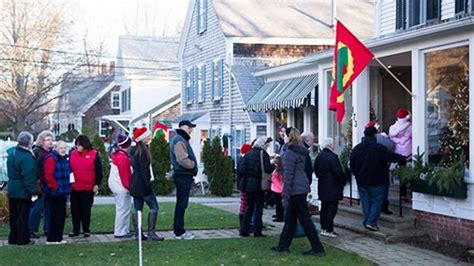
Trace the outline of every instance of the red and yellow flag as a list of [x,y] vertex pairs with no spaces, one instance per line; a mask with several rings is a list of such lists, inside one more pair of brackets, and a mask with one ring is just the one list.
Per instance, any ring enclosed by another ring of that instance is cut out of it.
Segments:
[[337,21],[336,30],[336,40],[334,49],[333,78],[330,94],[329,110],[336,111],[336,119],[338,123],[342,122],[345,113],[344,94],[345,90],[351,85],[354,80],[372,60],[374,56],[370,50],[356,37],[339,21]]

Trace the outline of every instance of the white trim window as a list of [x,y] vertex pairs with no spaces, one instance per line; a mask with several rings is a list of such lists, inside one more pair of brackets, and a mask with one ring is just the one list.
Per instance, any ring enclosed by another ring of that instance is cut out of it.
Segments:
[[121,93],[116,91],[112,92],[111,93],[111,108],[114,109],[121,109]]
[[223,95],[223,88],[224,84],[223,69],[224,60],[222,59],[217,59],[213,61],[211,68],[211,97],[213,101],[219,101],[222,99]]
[[99,122],[99,126],[98,130],[100,138],[101,137],[106,137],[107,132],[108,128],[108,122],[105,120],[100,120]]
[[125,112],[130,111],[131,107],[131,87],[121,91],[121,99],[120,97],[121,105],[121,112]]
[[205,65],[198,65],[197,69],[197,89],[198,99],[198,103],[203,103],[205,99],[205,92],[206,88],[205,87],[206,82],[205,75],[206,77]]
[[188,105],[192,104],[193,100],[193,83],[192,78],[193,80],[193,75],[192,68],[190,68],[184,71],[184,78],[185,94],[186,104]]
[[207,29],[207,0],[198,0],[197,3],[197,11],[198,9],[197,16],[197,24],[196,22],[197,29],[197,33],[198,35],[204,33]]

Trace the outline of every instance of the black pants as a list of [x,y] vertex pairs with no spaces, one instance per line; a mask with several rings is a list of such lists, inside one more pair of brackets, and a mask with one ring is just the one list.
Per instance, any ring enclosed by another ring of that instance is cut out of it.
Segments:
[[50,207],[50,220],[48,233],[47,238],[47,242],[62,242],[63,238],[64,227],[66,215],[66,196],[51,196],[47,195],[45,199],[47,203]]
[[321,230],[325,230],[329,232],[333,232],[334,230],[334,219],[336,215],[338,208],[338,201],[322,201],[321,204],[320,218]]
[[73,229],[74,234],[80,234],[80,226],[82,221],[82,228],[84,233],[90,233],[91,208],[93,204],[94,198],[94,191],[71,191],[71,210]]
[[249,234],[250,229],[253,215],[255,211],[255,216],[254,235],[262,235],[262,219],[264,200],[264,191],[257,191],[255,192],[246,192],[247,198],[247,207],[244,216],[242,225],[240,229],[240,234]]
[[295,195],[290,197],[288,205],[285,210],[285,223],[280,237],[279,246],[282,248],[289,248],[291,244],[294,234],[297,220],[298,220],[308,238],[311,245],[311,249],[314,251],[325,251],[320,241],[314,224],[311,220],[306,200],[308,194],[301,194],[299,195]]
[[30,244],[29,226],[28,228],[29,220],[29,215],[31,204],[31,199],[23,199],[9,198],[10,224],[10,232],[8,242],[11,245],[16,244],[21,245]]
[[281,220],[283,220],[284,216],[284,212],[282,204],[282,194],[280,193],[273,192],[275,202],[276,210],[276,219]]

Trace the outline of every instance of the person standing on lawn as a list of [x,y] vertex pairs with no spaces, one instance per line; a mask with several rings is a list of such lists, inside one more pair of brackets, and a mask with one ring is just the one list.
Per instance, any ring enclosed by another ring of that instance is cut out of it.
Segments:
[[114,238],[128,238],[134,236],[129,232],[130,220],[130,206],[131,202],[130,189],[130,184],[132,173],[132,164],[129,156],[128,151],[132,143],[132,141],[130,137],[124,134],[119,134],[117,138],[117,142],[115,145],[115,151],[111,156],[112,161],[108,183],[110,189],[114,196],[116,207],[115,209]]
[[318,179],[318,196],[321,203],[320,219],[321,227],[320,236],[335,237],[339,236],[334,231],[334,219],[336,215],[338,207],[338,202],[343,199],[343,189],[345,185],[345,175],[337,155],[334,153],[335,145],[333,138],[328,138],[321,143],[323,150],[318,155],[315,160],[314,169],[316,176]]
[[[243,219],[247,205],[247,198],[245,192],[241,190],[240,186],[239,186],[242,176],[237,173],[237,181],[236,179],[237,186],[240,191],[240,200],[239,219],[239,226],[242,226]],[[246,143],[241,146],[240,150],[241,158],[239,162],[239,166],[242,162],[243,158],[251,149],[252,148],[250,144]]]
[[384,197],[384,192],[387,182],[389,182],[389,162],[396,163],[403,162],[407,159],[403,156],[389,151],[386,147],[381,144],[377,143],[375,135],[378,130],[373,126],[369,126],[364,131],[365,137],[362,138],[362,142],[355,146],[350,156],[350,168],[356,179],[364,217],[363,224],[366,229],[373,231],[379,231],[377,223],[378,218],[379,218]]
[[43,192],[45,196],[45,201],[50,209],[50,221],[48,229],[47,241],[46,244],[63,244],[67,242],[63,240],[63,235],[66,216],[66,204],[67,198],[71,192],[70,177],[70,167],[67,152],[67,144],[63,141],[58,141],[53,152],[46,158],[44,166],[44,175],[46,184],[43,188]]
[[174,214],[174,219],[173,230],[176,239],[185,240],[194,239],[194,235],[184,229],[184,218],[186,209],[188,205],[190,191],[193,181],[194,176],[196,176],[198,172],[196,156],[189,142],[193,129],[197,126],[187,119],[179,122],[179,127],[176,131],[175,135],[170,142],[170,155],[172,166],[173,178],[176,189],[176,204]]
[[130,193],[133,198],[135,212],[133,220],[135,229],[135,236],[138,240],[138,211],[143,212],[143,206],[145,202],[150,210],[148,217],[148,223],[147,238],[142,233],[141,237],[143,241],[148,239],[155,241],[161,241],[165,240],[156,233],[156,226],[159,207],[156,197],[152,189],[151,154],[148,146],[152,139],[152,133],[147,127],[140,127],[135,129],[133,134],[136,145],[130,151],[132,162],[133,171],[131,180]]
[[[41,217],[44,217],[43,226],[43,231],[44,235],[48,236],[48,229],[50,217],[50,210],[49,205],[45,202],[45,198],[40,190],[39,194],[39,198],[32,205],[29,216],[29,228],[30,238],[39,238],[38,233]],[[53,147],[54,134],[50,131],[46,130],[40,133],[37,138],[36,142],[36,146],[33,150],[38,166],[38,170],[40,183],[42,188],[47,185],[44,176],[44,167],[45,159],[52,153]]]
[[288,148],[282,157],[284,182],[283,191],[283,205],[285,209],[285,223],[277,246],[271,249],[276,252],[288,252],[295,232],[297,220],[302,227],[311,245],[311,250],[304,252],[303,255],[322,257],[325,256],[325,251],[319,239],[315,226],[311,220],[306,199],[307,195],[310,191],[310,186],[307,174],[305,172],[305,163],[309,152],[304,145],[299,130],[295,128],[290,127],[286,129],[285,142]]
[[28,224],[31,202],[37,199],[38,189],[37,183],[38,171],[37,164],[32,152],[33,138],[32,134],[28,132],[20,132],[17,138],[18,143],[17,147],[9,151],[7,159],[8,181],[7,193],[9,202],[10,231],[8,241],[9,245],[18,245],[35,244],[30,239]]
[[71,237],[76,237],[80,235],[81,222],[83,231],[84,237],[89,237],[91,233],[90,227],[91,215],[91,210],[94,199],[94,195],[98,190],[98,188],[101,183],[103,175],[101,159],[98,152],[93,148],[88,137],[84,135],[79,135],[75,141],[75,145],[76,149],[72,151],[70,158],[70,166],[74,179],[74,181],[71,186],[72,190],[70,199],[71,203],[71,211],[73,230],[69,235]]
[[246,193],[247,199],[247,206],[240,231],[239,235],[245,237],[251,236],[249,234],[253,215],[256,213],[254,229],[254,237],[263,237],[262,230],[262,219],[264,200],[264,192],[262,189],[262,169],[266,174],[271,174],[275,168],[270,162],[270,158],[266,150],[268,143],[266,137],[259,137],[255,142],[252,149],[246,155],[239,166],[238,173],[241,177],[239,187]]
[[277,155],[273,160],[273,164],[275,165],[275,170],[273,171],[272,176],[271,191],[273,192],[273,196],[275,201],[276,208],[275,209],[275,213],[273,221],[276,222],[283,222],[283,217],[284,211],[282,203],[283,181],[283,176],[282,161],[281,157]]

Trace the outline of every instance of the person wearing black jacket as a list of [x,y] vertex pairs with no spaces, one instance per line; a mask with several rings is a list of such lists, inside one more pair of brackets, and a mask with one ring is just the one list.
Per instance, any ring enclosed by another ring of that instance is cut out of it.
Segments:
[[336,215],[338,207],[338,202],[343,199],[343,189],[345,185],[345,175],[337,155],[334,152],[334,140],[331,138],[327,138],[322,144],[323,149],[316,158],[314,166],[315,173],[318,180],[318,195],[321,202],[320,220],[321,226],[321,235],[329,237],[337,237],[337,235],[334,231],[334,219]]
[[364,217],[363,226],[372,231],[378,231],[377,221],[380,215],[382,203],[383,203],[384,189],[389,180],[389,162],[397,163],[407,161],[404,156],[391,152],[384,146],[377,143],[375,136],[377,129],[371,125],[364,130],[365,137],[362,140],[353,150],[350,156],[350,168],[356,179]]
[[[274,167],[270,162],[270,157],[264,148],[268,145],[266,137],[259,137],[255,142],[252,149],[245,156],[239,166],[238,170],[238,174],[240,177],[239,186],[240,190],[246,193],[247,199],[247,205],[240,231],[240,235],[245,237],[249,236],[252,217],[256,212],[256,217],[254,231],[254,236],[259,237],[264,236],[262,233],[262,219],[264,200],[264,192],[261,187],[262,175],[262,167],[265,173],[270,174],[274,171]],[[263,166],[261,165],[261,161],[263,162]]]

